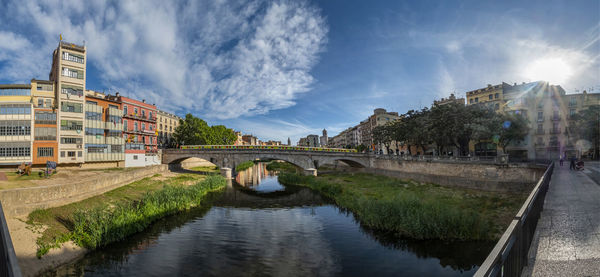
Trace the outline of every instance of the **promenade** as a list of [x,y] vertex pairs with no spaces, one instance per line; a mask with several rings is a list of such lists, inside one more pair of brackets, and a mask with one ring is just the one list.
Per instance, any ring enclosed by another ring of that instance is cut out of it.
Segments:
[[561,168],[557,161],[546,198],[544,207],[529,253],[529,266],[523,269],[522,276],[600,276],[600,184],[594,180],[595,174],[600,173],[599,162],[587,162],[585,171],[570,171],[568,161]]

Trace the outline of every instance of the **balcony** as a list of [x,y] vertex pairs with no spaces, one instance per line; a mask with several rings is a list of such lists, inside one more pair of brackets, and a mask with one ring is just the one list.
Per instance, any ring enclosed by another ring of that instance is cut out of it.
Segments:
[[125,114],[124,112],[123,117],[123,118],[127,118],[134,119],[151,122],[155,123],[157,118],[155,117],[144,116],[140,115],[130,114]]
[[550,134],[560,134],[561,132],[560,128],[554,128],[550,130]]
[[561,120],[560,116],[556,115],[555,115],[551,117],[551,120],[554,121],[560,121]]
[[544,120],[544,118],[542,117],[538,117],[537,120],[537,122],[543,122]]
[[85,52],[85,47],[76,44],[63,41],[60,42],[61,47],[69,48],[70,49],[79,51],[84,52]]
[[545,130],[541,129],[537,129],[535,134],[538,135],[544,135],[545,134]]

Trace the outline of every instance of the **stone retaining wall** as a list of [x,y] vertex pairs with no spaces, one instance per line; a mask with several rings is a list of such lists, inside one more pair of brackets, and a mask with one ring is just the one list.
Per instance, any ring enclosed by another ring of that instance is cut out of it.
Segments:
[[108,177],[98,178],[89,178],[76,183],[62,184],[25,188],[0,190],[0,200],[6,216],[15,215],[24,215],[36,209],[40,209],[60,206],[79,201],[112,190],[140,179],[164,172],[168,170],[168,165],[157,165],[124,172],[116,172]]

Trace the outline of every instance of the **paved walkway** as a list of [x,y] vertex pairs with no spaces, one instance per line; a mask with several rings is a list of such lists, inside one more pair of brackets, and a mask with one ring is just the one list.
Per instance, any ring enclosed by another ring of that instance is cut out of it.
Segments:
[[[562,168],[556,163],[548,192],[546,196],[544,208],[529,253],[529,266],[523,270],[523,276],[600,276],[600,185],[590,178],[586,172],[569,170],[568,162]],[[586,163],[586,167],[591,167],[591,171],[600,171],[598,163]]]

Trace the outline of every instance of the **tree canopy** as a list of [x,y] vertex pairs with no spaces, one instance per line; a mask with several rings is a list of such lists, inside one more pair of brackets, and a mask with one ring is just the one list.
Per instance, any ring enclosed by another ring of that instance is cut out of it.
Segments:
[[173,136],[177,145],[230,145],[234,143],[237,138],[232,129],[227,128],[222,125],[209,126],[205,121],[192,115],[189,113],[184,117],[186,118],[181,120],[179,125],[175,130]]

